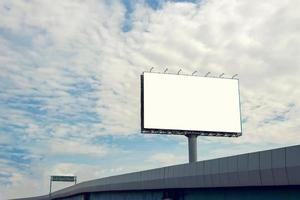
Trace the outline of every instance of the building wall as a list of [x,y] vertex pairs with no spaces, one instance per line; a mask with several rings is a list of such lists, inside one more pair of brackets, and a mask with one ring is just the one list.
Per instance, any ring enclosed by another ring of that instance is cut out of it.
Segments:
[[85,200],[85,195],[78,195],[74,196],[63,198],[63,200]]
[[96,193],[91,193],[89,197],[89,200],[161,200],[163,197],[163,192],[161,191],[133,191],[129,192],[114,192]]
[[161,200],[165,199],[172,200],[300,200],[300,186],[289,186],[287,187],[258,187],[236,188],[224,188],[190,189],[178,189],[155,191],[139,191],[117,192],[106,192],[88,193],[81,195],[65,198],[62,200]]
[[300,200],[300,188],[279,188],[281,187],[276,188],[272,187],[268,188],[263,188],[257,187],[259,188],[237,188],[229,189],[231,188],[223,189],[214,189],[198,190],[194,190],[186,191],[183,198],[180,198],[180,200]]

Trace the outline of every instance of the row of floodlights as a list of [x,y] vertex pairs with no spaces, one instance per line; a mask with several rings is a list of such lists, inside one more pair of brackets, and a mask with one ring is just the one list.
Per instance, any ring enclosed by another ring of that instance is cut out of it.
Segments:
[[[205,77],[209,77],[209,76],[211,73],[212,72],[208,72],[203,76]],[[224,78],[222,77],[226,74],[224,73],[221,74],[217,77],[222,78]],[[239,75],[237,74],[233,75],[231,78],[233,79],[237,77]],[[191,75],[193,76],[197,74],[198,71],[194,71]],[[176,73],[179,75],[182,71],[182,69],[178,69],[180,70]],[[151,67],[149,71],[149,72],[153,72],[152,71],[154,68],[155,67]],[[166,68],[163,73],[167,73],[168,69],[169,68]]]

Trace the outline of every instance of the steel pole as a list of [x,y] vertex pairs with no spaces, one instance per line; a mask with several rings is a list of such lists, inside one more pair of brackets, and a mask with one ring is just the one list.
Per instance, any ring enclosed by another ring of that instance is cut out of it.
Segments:
[[189,163],[197,162],[197,135],[189,134],[190,135],[186,135],[188,139],[188,143],[189,155]]
[[50,179],[50,187],[49,196],[51,196],[52,188],[52,176]]

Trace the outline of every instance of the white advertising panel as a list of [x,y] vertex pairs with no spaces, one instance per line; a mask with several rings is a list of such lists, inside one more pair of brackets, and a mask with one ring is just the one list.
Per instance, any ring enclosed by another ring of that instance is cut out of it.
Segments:
[[242,133],[239,94],[239,84],[237,79],[218,78],[208,77],[203,77],[187,75],[164,74],[158,73],[145,73],[141,77],[142,84],[141,103],[142,133],[153,130],[170,132],[175,131],[185,131],[223,133]]

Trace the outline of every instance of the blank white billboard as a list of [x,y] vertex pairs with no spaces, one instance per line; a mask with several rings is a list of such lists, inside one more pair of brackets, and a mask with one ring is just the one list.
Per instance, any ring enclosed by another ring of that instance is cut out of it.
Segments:
[[239,84],[237,79],[216,78],[185,75],[164,74],[156,73],[144,73],[142,76],[142,97],[141,102],[142,132],[154,130],[163,131],[190,131],[205,132],[228,133],[242,133],[239,94]]

